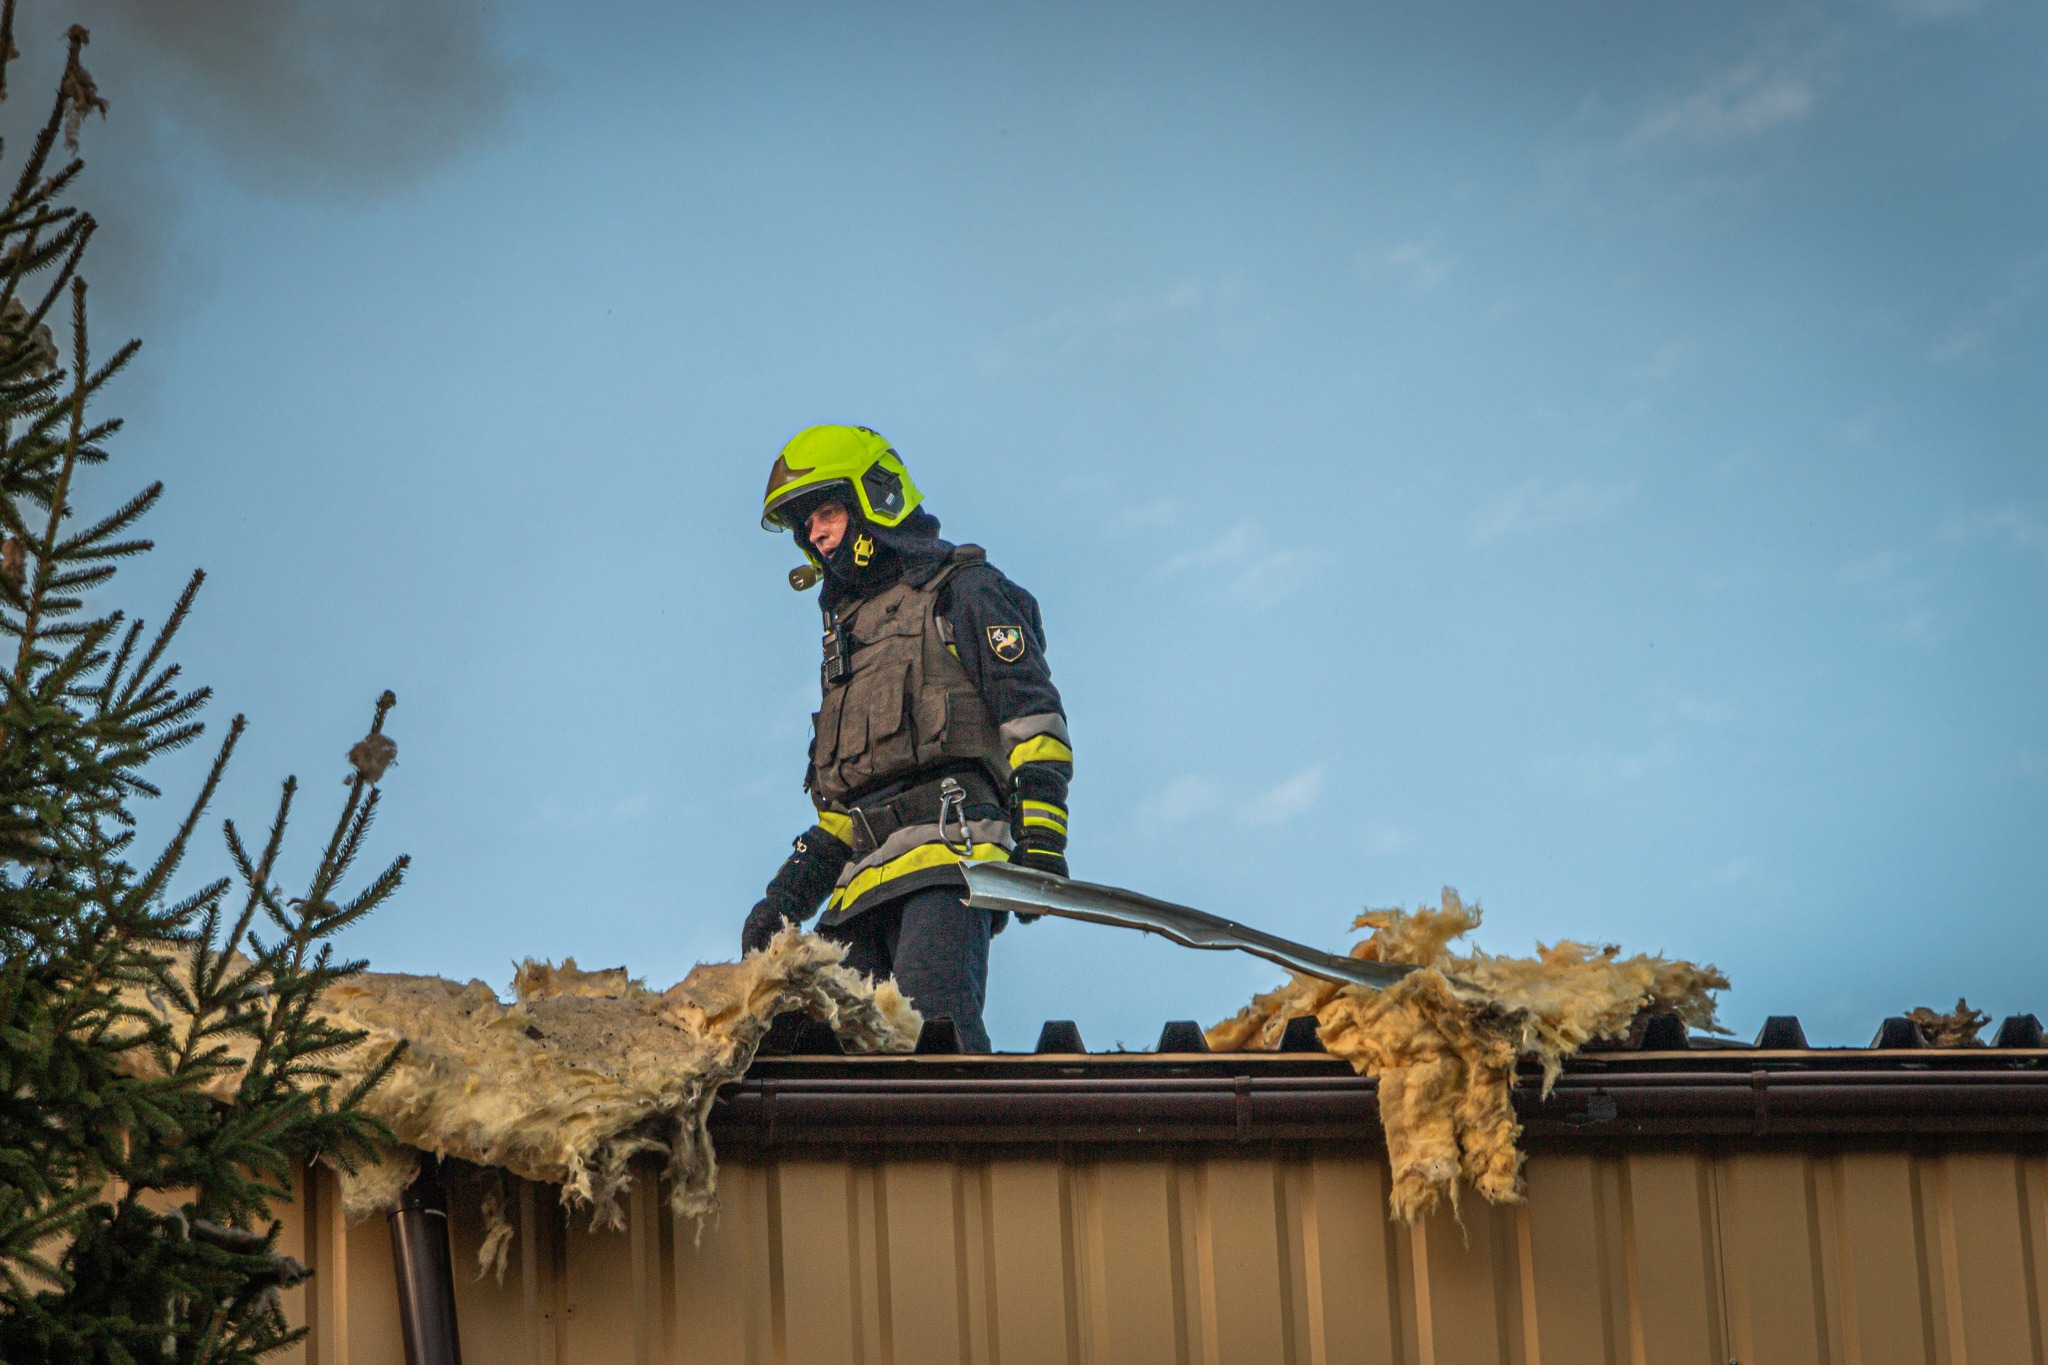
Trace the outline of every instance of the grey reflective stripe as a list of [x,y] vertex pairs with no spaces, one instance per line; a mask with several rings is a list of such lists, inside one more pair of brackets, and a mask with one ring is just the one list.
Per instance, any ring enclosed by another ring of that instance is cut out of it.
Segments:
[[1055,712],[1044,712],[1017,718],[1000,725],[997,738],[1001,751],[1006,755],[1019,744],[1041,735],[1050,736],[1071,748],[1071,741],[1065,718]]
[[[874,852],[857,862],[849,860],[837,879],[836,888],[843,888],[861,873],[887,863],[924,845],[942,842],[937,823],[910,825],[896,831]],[[1009,824],[1002,820],[973,820],[968,822],[969,839],[975,844],[993,844],[1010,851],[1015,845]],[[955,841],[959,838],[959,827],[955,824],[951,829]]]

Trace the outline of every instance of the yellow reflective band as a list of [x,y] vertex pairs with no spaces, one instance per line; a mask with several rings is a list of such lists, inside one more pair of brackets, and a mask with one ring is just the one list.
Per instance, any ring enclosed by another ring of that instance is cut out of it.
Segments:
[[858,900],[864,895],[887,882],[918,871],[957,863],[965,859],[1009,861],[1009,853],[1000,844],[974,843],[971,854],[963,855],[940,841],[919,846],[888,862],[861,872],[843,887],[835,889],[827,907],[835,910]]
[[850,846],[853,823],[851,815],[845,813],[822,810],[818,812],[817,823],[825,832]]
[[1052,829],[1064,837],[1067,833],[1067,812],[1063,808],[1048,802],[1026,799],[1021,803],[1023,812],[1022,824],[1026,827],[1036,827]]
[[1033,761],[1059,761],[1073,763],[1073,752],[1067,744],[1050,735],[1039,735],[1020,743],[1011,750],[1007,760],[1012,770]]

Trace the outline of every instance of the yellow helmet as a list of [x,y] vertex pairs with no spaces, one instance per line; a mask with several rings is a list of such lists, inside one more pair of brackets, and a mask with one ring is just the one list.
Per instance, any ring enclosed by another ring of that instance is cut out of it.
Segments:
[[875,526],[896,527],[922,503],[922,496],[897,453],[880,434],[866,427],[830,424],[809,427],[787,443],[772,467],[764,497],[762,526],[771,532],[798,529],[789,514],[794,505],[811,503],[809,495],[840,484],[848,487],[858,499],[861,514]]

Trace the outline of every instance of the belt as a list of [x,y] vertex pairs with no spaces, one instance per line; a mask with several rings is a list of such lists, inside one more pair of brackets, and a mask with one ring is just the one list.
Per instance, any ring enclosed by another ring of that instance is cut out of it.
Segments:
[[915,786],[885,801],[869,801],[847,807],[851,822],[850,841],[855,861],[871,855],[896,832],[915,825],[942,825],[969,820],[1007,820],[1008,813],[990,779],[978,770],[968,769]]

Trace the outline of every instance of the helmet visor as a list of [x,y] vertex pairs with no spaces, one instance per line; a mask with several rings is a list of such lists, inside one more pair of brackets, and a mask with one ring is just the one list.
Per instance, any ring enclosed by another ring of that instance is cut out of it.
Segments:
[[766,530],[795,532],[801,538],[803,529],[811,514],[827,502],[837,502],[850,508],[856,503],[851,484],[842,478],[824,482],[791,486],[779,493],[772,493],[767,502],[761,524]]

